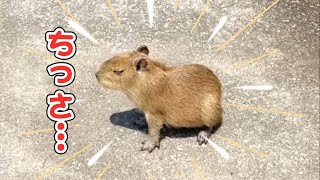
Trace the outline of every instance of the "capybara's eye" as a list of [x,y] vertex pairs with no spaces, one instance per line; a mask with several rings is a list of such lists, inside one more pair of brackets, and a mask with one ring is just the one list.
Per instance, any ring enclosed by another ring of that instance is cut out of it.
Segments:
[[118,75],[120,75],[125,71],[123,70],[113,70],[114,73]]

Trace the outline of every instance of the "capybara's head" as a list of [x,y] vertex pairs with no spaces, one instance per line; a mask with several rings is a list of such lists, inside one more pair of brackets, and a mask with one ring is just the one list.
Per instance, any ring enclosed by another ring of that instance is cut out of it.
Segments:
[[96,73],[96,77],[98,81],[103,87],[116,90],[126,90],[133,86],[136,82],[140,80],[139,74],[140,75],[149,71],[149,62],[148,57],[149,51],[147,46],[140,46],[137,50],[120,54],[115,56],[108,60],[102,63],[99,69]]

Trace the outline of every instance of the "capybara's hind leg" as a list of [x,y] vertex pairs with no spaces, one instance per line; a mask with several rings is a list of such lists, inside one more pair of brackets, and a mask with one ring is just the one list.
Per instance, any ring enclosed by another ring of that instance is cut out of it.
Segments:
[[197,140],[198,144],[201,145],[204,143],[206,144],[207,142],[205,138],[203,137],[207,137],[208,139],[209,133],[207,132],[202,130],[198,133]]
[[208,141],[204,138],[203,137],[203,136],[209,139],[213,133],[215,133],[217,130],[221,125],[221,123],[218,124],[213,126],[207,130],[206,131],[202,130],[198,133],[197,140],[198,144],[201,145],[204,143],[205,145],[207,142]]

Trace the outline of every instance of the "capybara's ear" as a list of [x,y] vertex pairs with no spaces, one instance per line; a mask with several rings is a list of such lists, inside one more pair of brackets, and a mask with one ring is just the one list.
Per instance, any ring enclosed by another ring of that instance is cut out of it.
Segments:
[[142,71],[146,69],[148,64],[147,60],[143,58],[142,59],[138,59],[134,61],[134,64],[136,71]]
[[142,53],[146,55],[150,54],[149,53],[149,50],[147,46],[143,45],[144,46],[140,46],[137,50],[137,51]]

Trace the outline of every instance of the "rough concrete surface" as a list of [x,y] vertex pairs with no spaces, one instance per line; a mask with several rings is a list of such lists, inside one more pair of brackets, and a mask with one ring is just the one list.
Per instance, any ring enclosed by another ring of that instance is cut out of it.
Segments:
[[[0,0],[0,73],[1,77],[0,98],[0,179],[34,179],[38,177],[45,179],[95,179],[102,171],[101,179],[162,179],[291,179],[319,179],[319,2],[315,0],[281,0],[267,12],[256,22],[246,29],[217,54],[215,50],[271,4],[272,0],[259,1],[253,0],[238,1],[224,0],[212,0],[193,32],[191,30],[207,1],[194,0],[180,1],[176,12],[175,7],[176,2],[171,0],[155,1],[153,27],[149,26],[147,1],[111,0],[122,29],[119,29],[106,1],[62,0],[65,6],[79,22],[99,43],[95,44],[84,36],[77,33],[77,54],[67,62],[75,66],[77,74],[76,80],[69,86],[61,89],[75,94],[78,101],[71,106],[77,118],[69,123],[68,136],[69,149],[65,155],[57,155],[53,149],[53,130],[45,130],[53,127],[53,122],[46,117],[46,96],[58,89],[53,83],[53,78],[47,74],[46,67],[53,62],[29,51],[31,49],[55,60],[53,53],[47,51],[44,35],[46,31],[51,31],[60,26],[70,31],[75,31],[66,21],[71,18],[56,1],[14,0]],[[142,142],[146,136],[143,116],[134,110],[134,106],[123,94],[103,89],[96,81],[94,73],[102,62],[117,53],[134,49],[144,44],[150,48],[151,55],[170,65],[179,65],[193,63],[206,65],[217,73],[223,84],[224,124],[210,139],[230,153],[230,160],[225,160],[210,145],[198,146],[196,142],[196,130],[185,131],[171,130],[162,141],[160,150],[156,150],[151,154],[139,151]],[[212,30],[223,16],[228,16],[227,22],[211,42],[207,42]],[[112,140],[111,145],[95,165],[88,167],[88,160]],[[236,88],[245,85],[270,85],[274,88],[269,91],[245,90]],[[275,53],[242,67],[224,71],[235,64],[240,64],[270,52]],[[254,109],[246,107],[235,107],[230,104],[237,104],[264,109]],[[44,129],[44,131],[27,134],[21,133]],[[75,154],[89,144],[93,144],[79,154]],[[281,114],[270,109],[289,113]],[[109,163],[109,168],[102,172]]]

